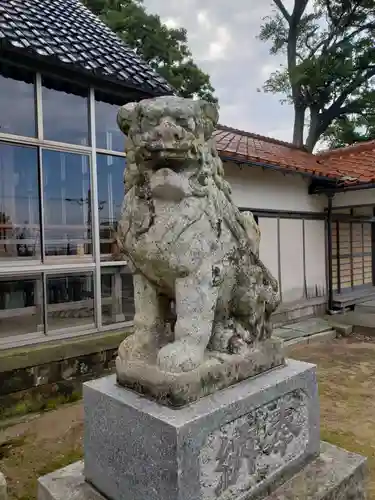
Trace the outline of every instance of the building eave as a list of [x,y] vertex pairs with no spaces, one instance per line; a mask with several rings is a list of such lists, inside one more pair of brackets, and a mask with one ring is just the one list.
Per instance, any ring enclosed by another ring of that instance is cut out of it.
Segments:
[[289,174],[292,175],[297,175],[311,180],[315,179],[316,180],[324,181],[328,183],[337,183],[337,179],[329,177],[320,176],[312,172],[303,171],[295,168],[289,168],[282,166],[270,163],[260,162],[252,160],[239,159],[235,157],[229,155],[224,152],[219,152],[219,155],[223,161],[229,161],[235,163],[240,166],[243,165],[259,167],[265,169],[277,171],[285,175]]
[[[124,98],[138,100],[144,98],[156,97],[167,94],[156,91],[153,93],[147,89],[142,88],[99,74],[95,75],[91,71],[87,71],[82,68],[56,61],[51,58],[47,59],[42,57],[37,57],[32,54],[28,54],[21,50],[2,50],[0,54],[0,62],[16,65],[35,72],[39,72],[46,75],[55,76],[76,84],[88,87],[92,86],[105,93],[124,96]],[[173,95],[172,92],[168,95]]]

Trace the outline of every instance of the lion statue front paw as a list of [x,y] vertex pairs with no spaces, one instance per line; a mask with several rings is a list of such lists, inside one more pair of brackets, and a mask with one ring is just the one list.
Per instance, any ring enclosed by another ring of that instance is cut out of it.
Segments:
[[161,370],[167,372],[178,373],[190,371],[195,369],[201,365],[204,359],[204,353],[205,349],[200,346],[194,345],[185,341],[176,341],[166,345],[158,352],[157,363],[160,369]]

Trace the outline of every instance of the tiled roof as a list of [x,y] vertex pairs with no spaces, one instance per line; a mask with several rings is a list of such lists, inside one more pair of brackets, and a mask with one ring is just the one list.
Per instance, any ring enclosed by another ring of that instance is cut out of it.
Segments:
[[283,168],[301,173],[305,173],[318,176],[335,178],[337,177],[321,164],[317,160],[315,156],[289,143],[259,135],[245,132],[223,126],[219,126],[214,134],[216,141],[217,148],[221,157],[239,161],[259,163],[268,166],[274,166]]
[[303,148],[299,148],[289,143],[223,126],[219,126],[214,134],[218,151],[223,159],[272,167],[279,168],[288,172],[307,174],[318,177],[323,177],[340,183],[349,184],[375,181],[375,141],[363,144],[359,147],[355,146],[318,154],[307,153]]
[[317,158],[324,162],[330,169],[339,171],[352,178],[352,182],[354,182],[354,178],[357,182],[365,182],[370,183],[375,182],[375,140],[359,143],[346,147],[324,152],[317,155]]
[[78,69],[84,72],[121,85],[142,91],[150,95],[172,94],[173,90],[166,81],[155,72],[144,62],[99,19],[77,0],[0,0],[0,50],[8,49],[72,68]]

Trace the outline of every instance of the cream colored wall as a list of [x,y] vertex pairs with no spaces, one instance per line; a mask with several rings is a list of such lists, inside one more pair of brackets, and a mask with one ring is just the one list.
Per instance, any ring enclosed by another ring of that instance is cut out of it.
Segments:
[[304,224],[305,228],[305,248],[306,270],[306,276],[307,296],[309,297],[324,296],[326,291],[326,229],[324,220],[305,220]]
[[225,163],[225,175],[232,187],[234,200],[239,207],[248,207],[260,209],[317,212],[322,212],[326,205],[326,197],[319,195],[308,195],[308,189],[309,183],[308,179],[299,175],[283,174],[279,172],[265,169],[258,167],[244,166],[241,168],[237,165],[233,163]]
[[275,278],[279,279],[279,269],[278,246],[278,223],[277,219],[273,218],[264,218],[260,217],[258,221],[261,233],[260,246],[260,254],[261,258],[264,263],[271,271]]
[[280,259],[281,271],[280,276],[282,296],[284,302],[290,302],[304,298],[304,286],[305,278],[304,259],[303,236],[303,221],[300,219],[280,219]]
[[347,206],[370,205],[375,205],[375,189],[364,189],[366,190],[353,191],[349,191],[335,194],[334,198],[332,203],[333,207]]
[[[261,232],[260,257],[280,282],[283,303],[292,302],[306,298],[324,295],[326,286],[325,231],[325,224],[323,220],[304,220],[298,217],[294,218],[278,218],[276,216],[266,217],[259,216],[259,224]],[[266,170],[256,167],[245,166],[241,169],[233,164],[225,164],[226,179],[231,183],[235,203],[242,208],[250,208],[257,210],[309,212],[322,213],[325,207],[326,200],[325,196],[312,196],[308,194],[308,181],[297,175],[284,175],[278,172]]]

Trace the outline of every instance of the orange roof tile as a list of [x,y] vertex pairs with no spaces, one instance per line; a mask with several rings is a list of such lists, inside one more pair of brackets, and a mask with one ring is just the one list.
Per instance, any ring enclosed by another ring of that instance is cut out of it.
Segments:
[[370,183],[375,182],[375,141],[375,140],[359,143],[346,147],[319,153],[315,156],[321,159],[331,170],[336,169],[357,180],[357,182],[363,182]]
[[217,148],[222,159],[232,160],[240,162],[259,164],[266,166],[275,167],[298,173],[321,177],[347,184],[375,181],[375,142],[361,144],[362,148],[357,146],[316,154],[309,153],[302,148],[298,148],[292,144],[267,137],[219,125],[214,134]]

